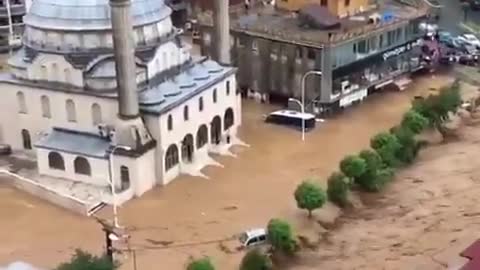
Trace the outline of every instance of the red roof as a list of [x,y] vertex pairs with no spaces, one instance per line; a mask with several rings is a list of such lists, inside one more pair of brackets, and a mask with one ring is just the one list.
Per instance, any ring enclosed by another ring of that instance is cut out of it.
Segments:
[[476,241],[460,254],[463,257],[470,259],[470,261],[459,270],[479,270],[480,268],[480,239]]

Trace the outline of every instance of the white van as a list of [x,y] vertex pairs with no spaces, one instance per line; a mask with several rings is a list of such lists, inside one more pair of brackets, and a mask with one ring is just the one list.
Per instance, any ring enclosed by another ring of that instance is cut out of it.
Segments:
[[239,240],[243,247],[248,247],[260,245],[266,243],[267,239],[266,229],[254,229],[246,231],[240,235]]

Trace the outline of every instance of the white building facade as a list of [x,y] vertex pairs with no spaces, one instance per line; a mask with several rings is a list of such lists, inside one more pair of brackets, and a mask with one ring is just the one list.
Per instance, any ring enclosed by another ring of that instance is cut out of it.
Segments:
[[[110,8],[107,0],[86,1],[80,7],[75,0],[34,0],[25,19],[24,46],[9,61],[10,71],[0,75],[1,106],[6,113],[0,115],[0,140],[14,149],[36,153],[40,174],[72,181],[77,181],[101,187],[109,186],[112,178],[119,192],[139,196],[157,184],[164,185],[182,173],[190,173],[205,166],[208,160],[208,153],[232,145],[241,121],[241,98],[237,91],[234,69],[203,58],[195,59],[189,54],[190,47],[179,39],[170,19],[171,10],[160,0],[132,0],[133,36],[135,47],[135,72],[140,120],[125,120],[120,117],[115,64],[110,17]],[[125,133],[119,133],[119,126],[131,127],[130,131],[136,139],[136,147],[118,145]],[[133,128],[137,125],[145,126],[145,130]]]

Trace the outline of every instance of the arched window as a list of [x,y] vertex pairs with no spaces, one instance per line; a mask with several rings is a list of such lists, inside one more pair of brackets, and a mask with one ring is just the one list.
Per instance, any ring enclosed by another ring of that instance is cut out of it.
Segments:
[[169,147],[167,150],[165,158],[165,171],[168,171],[179,163],[179,154],[177,146],[173,144],[174,145],[169,146]]
[[208,130],[206,125],[201,125],[198,130],[197,132],[196,139],[196,143],[197,149],[199,149],[203,147],[208,141]]
[[128,167],[124,166],[121,166],[120,168],[121,186],[121,190],[127,190],[130,186],[130,178],[129,171]]
[[70,122],[76,122],[76,113],[75,104],[72,99],[68,99],[66,102],[66,104],[67,120]]
[[80,174],[91,176],[91,168],[89,163],[87,159],[83,157],[77,157],[74,161],[74,169],[75,173]]
[[31,139],[29,131],[25,129],[24,128],[21,132],[21,133],[23,144],[24,149],[28,150],[32,149]]
[[167,121],[167,127],[170,132],[173,128],[173,119],[171,115],[169,115]]
[[102,123],[102,114],[100,106],[96,103],[95,102],[92,106],[91,110],[92,116],[92,121],[93,125],[97,125],[101,123]]
[[230,81],[227,81],[226,84],[226,94],[227,96],[230,95]]
[[24,92],[17,92],[18,111],[20,113],[24,113],[25,115],[28,111],[27,112],[27,107],[25,97],[23,93]]
[[188,106],[184,106],[183,117],[184,115],[184,120],[187,121],[189,120],[189,111]]
[[232,108],[228,108],[225,112],[224,117],[224,130],[228,130],[232,125],[233,127],[234,121],[234,115],[233,110]]
[[51,118],[50,104],[49,99],[47,96],[43,95],[41,97],[41,104],[42,112],[42,116],[46,118]]
[[204,97],[200,97],[199,100],[199,106],[198,104],[199,108],[199,111],[202,112],[204,107],[203,98]]
[[74,84],[70,81],[72,80],[71,76],[71,72],[70,69],[66,68],[64,70],[65,82],[67,83]]
[[59,170],[65,170],[65,165],[63,157],[60,154],[56,152],[51,152],[48,154],[48,158],[49,168]]
[[216,103],[217,101],[217,89],[214,89],[213,92],[212,96],[213,100],[213,103]]

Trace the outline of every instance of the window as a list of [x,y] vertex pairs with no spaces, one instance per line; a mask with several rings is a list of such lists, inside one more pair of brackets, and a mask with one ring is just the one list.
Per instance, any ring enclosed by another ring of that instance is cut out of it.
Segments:
[[51,118],[51,114],[50,107],[49,98],[47,96],[43,95],[41,97],[41,102],[42,116],[46,118]]
[[364,54],[368,53],[367,44],[368,43],[364,40],[363,40],[359,42],[358,43],[357,47],[358,53]]
[[87,159],[82,157],[77,157],[74,161],[74,169],[75,173],[85,175],[91,176],[91,168],[89,163]]
[[321,0],[321,5],[323,6],[327,6],[327,4],[328,0]]
[[27,107],[24,94],[22,93],[24,92],[17,92],[17,97],[18,107],[18,112],[21,113],[25,114],[29,111],[27,111]]
[[59,170],[65,170],[65,165],[63,157],[60,154],[56,152],[51,152],[48,154],[48,158],[49,168]]
[[32,149],[31,138],[28,130],[24,129],[21,132],[21,133],[23,144],[24,149],[28,150]]
[[350,0],[345,0],[344,4],[347,8],[350,4]]
[[233,127],[234,121],[234,114],[232,108],[228,108],[225,112],[224,117],[224,130],[228,130],[232,125]]
[[311,59],[315,59],[316,57],[316,53],[314,49],[309,49],[308,52],[308,58]]
[[171,115],[169,115],[168,118],[167,123],[167,127],[170,132],[173,128],[173,120]]
[[370,38],[368,43],[369,49],[370,51],[374,51],[377,50],[377,43],[378,45],[377,37],[375,36],[371,38]]
[[379,37],[379,48],[382,48],[384,45],[384,36],[382,33]]
[[128,167],[124,166],[121,166],[120,168],[121,186],[121,190],[127,190],[130,186],[130,180],[129,171]]
[[183,114],[185,122],[186,121],[190,120],[189,119],[189,113],[188,106],[184,106]]
[[91,108],[92,117],[92,121],[93,125],[97,125],[101,123],[102,123],[102,115],[100,106],[96,103],[94,103]]
[[213,102],[214,103],[218,102],[217,101],[217,89],[214,89],[213,92],[212,96]]
[[203,111],[204,105],[203,101],[203,97],[200,97],[199,100],[199,105],[198,103],[199,109],[200,112]]
[[226,84],[226,94],[227,96],[230,95],[230,81],[227,81]]
[[197,149],[199,149],[203,147],[208,141],[208,133],[207,126],[205,125],[201,125],[198,130],[197,132],[196,139],[196,143]]
[[355,42],[353,45],[353,53],[355,53],[356,55],[357,51],[357,45]]
[[66,102],[67,122],[76,122],[76,112],[75,105],[73,101],[74,100],[68,99]]
[[395,31],[389,31],[387,34],[387,46],[391,46],[394,42],[395,35]]
[[167,150],[165,158],[165,171],[168,171],[179,163],[179,155],[177,146],[173,144],[174,145],[169,146],[169,147]]

